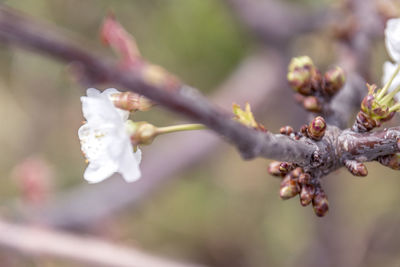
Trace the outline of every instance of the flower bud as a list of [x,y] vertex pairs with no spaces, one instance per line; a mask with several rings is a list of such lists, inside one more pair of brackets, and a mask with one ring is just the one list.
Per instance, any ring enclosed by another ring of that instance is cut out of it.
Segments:
[[298,183],[294,180],[291,179],[290,175],[287,175],[282,181],[280,187],[280,197],[284,200],[289,199],[297,195],[300,191],[300,187]]
[[300,202],[302,206],[306,206],[310,204],[312,201],[314,197],[315,191],[315,187],[312,185],[303,185],[300,194]]
[[327,198],[323,190],[319,188],[319,189],[316,190],[315,195],[312,201],[313,207],[315,213],[318,217],[322,217],[325,216],[329,209],[329,203]]
[[311,182],[311,178],[312,178],[310,174],[308,173],[303,173],[301,174],[300,175],[298,181],[299,183],[304,185],[312,183]]
[[141,111],[145,111],[149,109],[153,106],[153,103],[149,100],[143,96],[136,94],[132,92],[125,92],[121,93],[112,94],[111,99],[116,107],[117,107],[124,110],[131,111],[139,110]]
[[158,128],[153,125],[146,122],[140,122],[136,123],[131,121],[127,121],[131,123],[127,125],[128,131],[130,133],[131,139],[132,144],[137,145],[141,144],[146,145],[151,144],[156,136],[158,135],[157,129]]
[[378,157],[378,162],[385,166],[386,166],[395,170],[400,170],[400,153],[396,153],[398,154],[394,154],[385,156]]
[[291,173],[292,177],[297,179],[303,172],[303,169],[300,167],[298,167],[294,169]]
[[323,117],[319,116],[315,118],[310,122],[310,123],[307,130],[308,132],[308,136],[313,139],[319,141],[317,140],[321,140],[325,133],[325,132],[327,125]]
[[276,176],[282,176],[286,174],[287,173],[283,174],[280,169],[281,162],[277,161],[274,161],[270,163],[267,170],[269,174]]
[[304,95],[310,95],[312,91],[311,86],[312,88],[312,81],[311,83],[312,78],[312,74],[310,70],[303,68],[299,68],[301,69],[296,69],[290,72],[288,72],[287,77],[289,83],[292,88],[297,92]]
[[335,68],[330,70],[325,73],[324,77],[325,83],[324,90],[328,95],[332,96],[338,92],[343,86],[345,82],[345,74],[342,68],[338,67]]
[[294,129],[290,126],[285,126],[281,128],[280,129],[280,133],[285,135],[289,135],[294,132]]
[[363,177],[368,175],[368,171],[366,167],[363,163],[358,162],[354,160],[346,160],[345,163],[346,168],[355,176],[359,176]]
[[317,113],[321,111],[322,110],[322,106],[317,97],[313,96],[307,96],[309,97],[305,97],[303,101],[303,107],[307,110],[311,112],[313,112]]
[[288,71],[291,72],[297,69],[303,68],[310,69],[315,69],[314,63],[313,62],[311,58],[307,56],[302,56],[298,57],[294,57],[291,61],[288,68]]
[[282,173],[286,174],[295,168],[294,164],[287,162],[281,162],[280,167],[281,174]]

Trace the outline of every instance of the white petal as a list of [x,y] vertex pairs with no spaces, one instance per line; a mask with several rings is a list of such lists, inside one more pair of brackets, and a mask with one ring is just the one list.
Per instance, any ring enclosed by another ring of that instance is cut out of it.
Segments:
[[128,182],[133,182],[137,180],[141,177],[141,172],[139,166],[141,158],[141,152],[138,148],[138,152],[133,153],[131,146],[130,149],[125,150],[123,156],[120,160],[119,165],[120,163],[119,170],[119,171],[127,183]]
[[101,92],[98,90],[94,88],[88,88],[86,92],[87,96],[90,97],[95,97],[99,95],[100,95]]
[[85,171],[84,175],[84,179],[88,181],[90,183],[97,183],[102,181],[108,178],[118,170],[118,167],[114,162],[110,161],[104,164],[100,164],[96,162],[90,162]]
[[[389,80],[390,80],[398,65],[399,64],[394,64],[388,61],[384,63],[383,68],[383,75],[382,80],[384,86]],[[400,86],[400,74],[398,74],[394,79],[388,91],[390,92]],[[400,93],[398,93],[397,95],[396,93],[395,99],[398,101],[400,101]]]
[[387,21],[387,23],[385,31],[385,42],[387,51],[390,56],[394,61],[399,62],[400,62],[400,18],[396,19],[391,19]]

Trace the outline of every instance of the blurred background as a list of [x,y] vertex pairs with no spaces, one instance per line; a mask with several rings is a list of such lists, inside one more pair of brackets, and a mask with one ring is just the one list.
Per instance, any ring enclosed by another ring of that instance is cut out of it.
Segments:
[[[143,177],[139,182],[127,185],[116,175],[102,184],[88,185],[83,179],[85,161],[81,153],[77,132],[83,119],[79,97],[85,94],[85,88],[75,80],[69,67],[43,55],[3,45],[0,49],[0,112],[2,124],[0,133],[1,217],[6,220],[66,230],[82,236],[97,237],[118,244],[140,249],[162,257],[213,266],[239,267],[286,266],[400,266],[400,184],[399,173],[374,163],[368,163],[369,177],[356,179],[343,169],[325,178],[324,184],[330,203],[330,212],[325,218],[317,218],[310,207],[301,207],[297,198],[283,202],[279,197],[279,180],[267,174],[268,160],[258,159],[247,162],[241,159],[236,150],[212,133],[181,133],[159,137],[150,147],[143,147]],[[257,120],[275,133],[283,125],[291,125],[296,129],[308,121],[307,114],[294,102],[284,71],[291,56],[309,55],[322,70],[335,63],[338,56],[327,28],[294,36],[283,46],[270,46],[249,30],[229,3],[235,1],[213,0],[122,0],[117,1],[89,0],[10,0],[1,2],[47,23],[61,28],[67,36],[100,54],[114,56],[98,39],[98,30],[105,15],[111,11],[135,38],[144,57],[174,73],[187,83],[199,89],[217,104],[229,109],[232,101],[242,104],[249,101],[255,111]],[[50,256],[34,257],[4,248],[0,252],[0,266],[87,266]],[[182,122],[186,119],[157,107],[148,112],[135,115],[134,120],[146,120],[160,127]],[[383,62],[387,59],[382,36],[371,48],[371,82],[380,83]],[[341,1],[321,1],[307,0],[284,3],[303,10],[327,10],[337,8]],[[387,126],[400,124],[399,116]]]

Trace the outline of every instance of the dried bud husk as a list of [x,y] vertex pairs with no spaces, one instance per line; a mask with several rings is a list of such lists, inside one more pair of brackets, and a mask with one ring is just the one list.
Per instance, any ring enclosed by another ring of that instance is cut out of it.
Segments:
[[346,160],[345,163],[346,168],[355,176],[359,176],[363,177],[368,175],[368,171],[366,167],[363,163],[358,162],[354,160]]
[[308,135],[307,131],[308,127],[307,125],[302,125],[300,129],[300,133],[306,136]]
[[292,177],[289,175],[287,175],[282,181],[280,187],[280,197],[284,200],[289,199],[297,195],[300,191],[300,187],[298,183],[294,180],[290,178]]
[[306,184],[310,184],[312,179],[311,175],[308,173],[304,173],[300,174],[298,181],[299,183],[304,185]]
[[322,111],[322,106],[320,102],[317,97],[313,96],[307,96],[309,97],[305,97],[303,101],[303,107],[307,110],[311,112],[317,113]]
[[325,83],[324,88],[324,92],[331,96],[332,96],[338,92],[343,86],[345,82],[345,74],[343,69],[339,67],[330,70],[325,73],[324,78]]
[[310,204],[312,201],[314,197],[315,191],[315,187],[312,185],[303,185],[300,194],[300,202],[302,206],[306,206]]
[[285,135],[289,135],[294,132],[294,129],[290,126],[285,126],[281,128],[280,129],[280,133]]
[[320,188],[319,188],[315,190],[315,195],[312,201],[313,207],[315,213],[318,217],[322,217],[325,216],[329,209],[329,203],[324,191]]
[[115,106],[121,109],[129,111],[134,111],[138,110],[143,111],[149,110],[154,104],[148,99],[143,96],[136,94],[132,92],[125,92],[121,93],[112,94],[111,99],[113,102]]
[[352,130],[356,132],[367,132],[375,128],[380,126],[380,123],[375,120],[372,119],[362,111],[359,111],[357,114],[355,122],[353,126],[352,125]]
[[269,174],[276,176],[283,177],[286,173],[281,172],[280,168],[281,162],[277,161],[274,161],[270,163],[267,170]]
[[400,170],[400,153],[398,153],[394,154],[385,156],[378,157],[377,161],[383,165],[395,170]]
[[325,133],[325,132],[327,125],[323,117],[319,116],[318,116],[311,121],[307,129],[308,133],[308,136],[314,140],[321,140]]

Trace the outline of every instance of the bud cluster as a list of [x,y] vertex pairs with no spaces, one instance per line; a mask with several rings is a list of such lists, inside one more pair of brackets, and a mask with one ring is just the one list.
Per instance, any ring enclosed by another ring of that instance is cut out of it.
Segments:
[[368,90],[368,94],[364,98],[361,104],[361,108],[357,115],[356,120],[352,128],[353,131],[362,132],[366,132],[380,126],[382,123],[392,119],[395,114],[396,110],[392,110],[391,107],[394,106],[395,102],[391,94],[385,95],[384,89],[378,89],[376,85],[371,85],[367,84]]
[[340,67],[336,67],[329,70],[323,75],[321,73],[315,66],[312,60],[308,56],[294,57],[289,64],[287,78],[291,87],[298,93],[296,96],[296,100],[301,103],[306,110],[317,113],[321,112],[324,104],[342,88],[345,82],[345,76],[344,72]]
[[310,173],[305,172],[302,168],[291,163],[274,161],[268,166],[268,172],[272,175],[277,176],[282,178],[279,191],[280,197],[284,200],[292,198],[299,195],[301,206],[307,206],[312,203],[314,211],[318,217],[322,217],[327,213],[329,205],[325,194],[316,178],[313,178]]

